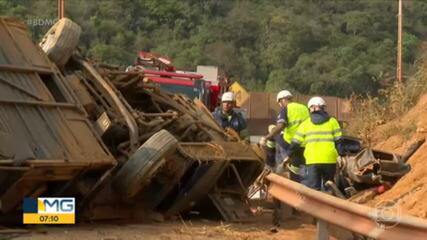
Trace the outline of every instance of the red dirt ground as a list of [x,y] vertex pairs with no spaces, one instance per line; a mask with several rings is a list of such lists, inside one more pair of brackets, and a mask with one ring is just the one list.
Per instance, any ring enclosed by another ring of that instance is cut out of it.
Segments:
[[37,226],[32,229],[30,234],[24,235],[13,239],[26,240],[57,240],[61,239],[74,240],[134,240],[138,239],[151,240],[174,240],[178,239],[189,240],[215,239],[224,240],[269,240],[267,239],[276,240],[283,239],[298,240],[315,239],[315,226],[306,223],[300,219],[293,219],[285,220],[283,226],[278,233],[271,233],[269,230],[271,226],[271,217],[269,213],[268,215],[256,217],[255,222],[249,223],[224,223],[204,220],[179,222],[151,223],[132,223],[128,224],[120,223],[86,223],[70,226]]
[[[408,214],[427,219],[427,142],[418,149],[418,151],[407,161],[411,166],[411,171],[403,177],[388,191],[383,194],[378,196],[372,201],[367,204],[373,206],[383,201],[393,201],[403,214]],[[381,126],[376,130],[377,142],[375,148],[400,154],[404,153],[409,145],[418,139],[423,138],[427,136],[427,95],[424,95],[414,107],[405,115],[400,118]],[[385,140],[383,135],[390,135],[387,131],[398,130]]]

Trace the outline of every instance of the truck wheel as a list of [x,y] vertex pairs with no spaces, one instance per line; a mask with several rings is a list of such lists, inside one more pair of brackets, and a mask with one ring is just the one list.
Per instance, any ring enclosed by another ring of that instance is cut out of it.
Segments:
[[114,180],[114,187],[119,193],[123,195],[123,198],[128,199],[134,197],[147,184],[157,171],[165,162],[164,157],[174,151],[177,147],[178,141],[172,134],[165,130],[161,130],[149,138],[124,164],[118,172]]
[[52,26],[49,30],[45,35],[39,44],[43,50],[48,56],[57,66],[62,67],[64,66],[72,55],[78,44],[81,31],[81,27],[69,19],[65,18],[62,18]]

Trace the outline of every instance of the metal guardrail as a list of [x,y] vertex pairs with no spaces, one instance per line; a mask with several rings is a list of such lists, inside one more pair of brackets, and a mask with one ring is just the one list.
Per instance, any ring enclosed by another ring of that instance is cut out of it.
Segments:
[[427,239],[427,221],[412,216],[402,215],[395,215],[387,211],[387,209],[377,209],[343,200],[321,192],[310,189],[300,184],[275,174],[270,174],[265,178],[270,182],[269,189],[269,193],[276,198],[289,205],[331,224],[358,234],[377,239],[398,240],[404,239],[419,240],[423,240]]

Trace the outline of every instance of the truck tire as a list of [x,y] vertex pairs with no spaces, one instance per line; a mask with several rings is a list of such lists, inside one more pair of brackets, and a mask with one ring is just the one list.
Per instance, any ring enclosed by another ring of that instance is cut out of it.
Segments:
[[178,140],[166,130],[161,130],[152,136],[142,145],[138,149],[120,169],[116,175],[113,183],[116,191],[120,193],[124,199],[130,199],[140,192],[149,182],[159,168],[164,165],[165,161],[164,157],[173,152],[177,148]]
[[43,50],[48,56],[50,60],[54,62],[58,67],[63,67],[67,62],[72,55],[78,44],[81,32],[80,26],[75,23],[67,18],[62,18],[52,26],[49,30],[44,36],[39,44]]

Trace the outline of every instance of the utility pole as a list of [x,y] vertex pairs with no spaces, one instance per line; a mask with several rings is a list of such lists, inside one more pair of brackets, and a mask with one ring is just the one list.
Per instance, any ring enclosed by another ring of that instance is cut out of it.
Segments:
[[403,16],[403,12],[402,10],[403,6],[402,0],[398,0],[398,37],[397,46],[397,63],[396,74],[397,82],[400,86],[402,83],[402,75],[403,71],[402,60],[402,28],[403,22],[402,20]]
[[58,8],[57,12],[58,16],[58,20],[64,18],[64,10],[65,12],[64,0],[57,0],[57,4]]

